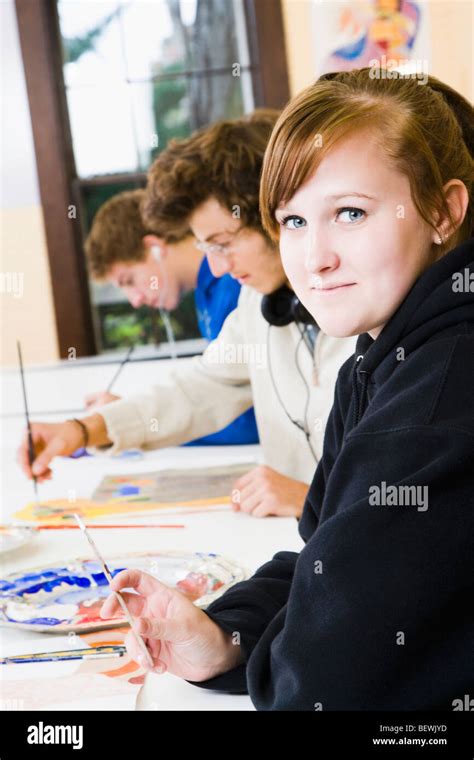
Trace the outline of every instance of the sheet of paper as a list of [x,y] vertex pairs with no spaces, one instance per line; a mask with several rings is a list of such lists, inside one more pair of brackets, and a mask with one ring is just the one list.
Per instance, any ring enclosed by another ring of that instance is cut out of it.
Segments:
[[[137,696],[145,677],[144,671],[126,655],[120,657],[92,660],[78,660],[0,665],[1,697],[1,707],[5,710],[134,710]],[[64,636],[39,636],[33,640],[18,642],[13,641],[3,642],[1,656],[79,648],[123,643],[128,628],[124,627],[82,635]]]
[[121,515],[170,511],[178,512],[183,509],[201,509],[230,503],[230,495],[236,480],[254,466],[254,462],[214,467],[172,469],[155,472],[107,475],[95,491],[91,499],[77,499],[70,501],[66,499],[44,500],[39,508],[33,502],[14,514],[14,519],[32,522],[60,523],[72,518],[75,511],[86,520]]
[[102,502],[133,502],[176,503],[193,502],[197,500],[228,500],[235,481],[252,467],[252,463],[190,469],[170,469],[152,473],[148,472],[135,474],[122,474],[106,476],[93,494],[92,500]]

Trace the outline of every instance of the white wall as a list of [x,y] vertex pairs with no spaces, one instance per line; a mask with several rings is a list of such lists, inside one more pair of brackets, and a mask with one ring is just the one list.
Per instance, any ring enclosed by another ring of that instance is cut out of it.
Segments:
[[16,340],[21,339],[25,364],[52,360],[58,357],[57,340],[47,255],[30,118],[15,10],[13,0],[0,0],[1,94],[0,213],[0,289],[1,333],[0,360],[2,364],[16,364]]

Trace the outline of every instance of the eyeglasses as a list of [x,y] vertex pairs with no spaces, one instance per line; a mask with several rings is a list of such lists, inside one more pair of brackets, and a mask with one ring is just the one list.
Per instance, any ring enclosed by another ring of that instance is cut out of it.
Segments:
[[221,244],[210,243],[198,241],[195,241],[195,247],[207,256],[218,255],[226,257],[230,254],[230,247],[237,236],[246,228],[244,224],[233,233],[229,233],[232,235],[232,239],[229,243]]

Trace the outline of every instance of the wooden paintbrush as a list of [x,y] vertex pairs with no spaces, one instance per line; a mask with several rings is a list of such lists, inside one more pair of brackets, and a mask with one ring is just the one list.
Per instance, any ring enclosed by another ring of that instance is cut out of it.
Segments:
[[106,390],[107,393],[110,393],[113,386],[118,378],[124,367],[128,362],[133,351],[135,346],[131,345],[125,357],[120,364],[116,372],[112,378]]
[[123,657],[126,653],[126,647],[122,645],[103,645],[105,646],[89,647],[80,649],[62,650],[49,652],[31,653],[5,657],[0,659],[0,665],[15,664],[26,664],[42,662],[50,662],[83,659],[83,660],[94,659],[94,660],[112,657]]
[[[154,668],[154,663],[142,637],[138,635],[133,626],[133,619],[125,601],[122,595],[118,590],[113,592],[123,611],[132,632],[140,649],[146,660],[150,668]],[[95,555],[103,570],[105,576],[111,585],[113,578],[109,569],[92,538],[89,533],[87,528],[79,515],[75,512],[74,517],[87,539]]]
[[[103,529],[140,529],[169,528],[174,529],[187,527],[183,524],[154,524],[90,524],[86,527],[90,530]],[[79,525],[67,524],[56,525],[54,524],[47,524],[45,525],[33,525],[38,530],[68,530],[72,529],[76,530],[79,529]]]
[[[28,438],[28,454],[30,466],[32,466],[35,458],[35,454],[30,420],[29,415],[27,400],[26,388],[24,374],[24,370],[22,358],[21,346],[19,341],[17,341],[17,346],[21,377],[26,421]],[[33,479],[36,502],[38,508],[40,507],[37,478],[33,474]]]

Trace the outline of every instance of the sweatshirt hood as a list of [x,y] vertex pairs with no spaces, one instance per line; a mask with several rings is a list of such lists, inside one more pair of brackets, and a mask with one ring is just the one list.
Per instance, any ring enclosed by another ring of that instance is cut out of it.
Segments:
[[357,340],[353,376],[353,391],[355,395],[354,425],[359,422],[367,403],[367,391],[371,376],[384,364],[387,374],[391,373],[398,363],[397,353],[402,348],[406,356],[436,335],[453,326],[467,321],[474,322],[474,238],[470,238],[446,254],[419,277],[400,306],[375,340],[367,333],[361,334]]

